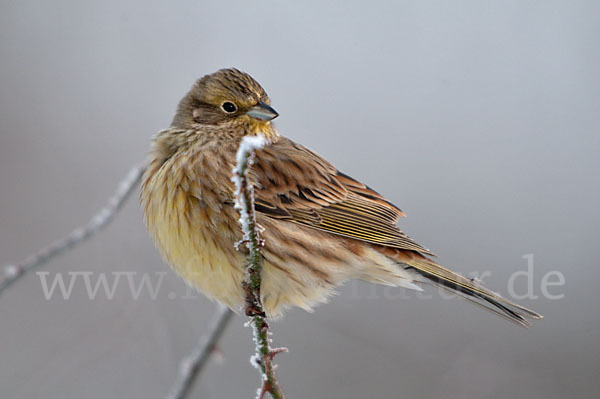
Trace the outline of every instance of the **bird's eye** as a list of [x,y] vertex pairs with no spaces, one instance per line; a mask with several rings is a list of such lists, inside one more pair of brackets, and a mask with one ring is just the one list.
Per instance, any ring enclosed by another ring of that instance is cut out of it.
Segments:
[[235,104],[231,102],[224,102],[221,106],[222,110],[228,113],[233,113],[237,111],[237,108]]

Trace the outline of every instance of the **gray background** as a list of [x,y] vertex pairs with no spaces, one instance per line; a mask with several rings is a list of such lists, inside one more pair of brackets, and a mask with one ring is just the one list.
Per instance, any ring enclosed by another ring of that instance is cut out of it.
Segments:
[[[595,398],[600,395],[599,354],[598,269],[600,80],[599,2],[595,1],[507,1],[293,2],[105,1],[4,1],[0,4],[0,262],[15,262],[85,221],[102,206],[131,165],[145,158],[151,135],[170,123],[176,104],[196,78],[222,67],[236,66],[249,72],[264,86],[281,116],[276,121],[280,132],[319,152],[347,173],[368,183],[404,209],[409,216],[400,223],[405,232],[440,255],[439,261],[462,272],[491,270],[486,285],[506,294],[510,274],[527,268],[526,254],[534,254],[534,292],[539,298],[519,301],[547,316],[526,331],[460,300],[444,300],[434,291],[431,299],[356,283],[344,286],[337,297],[311,314],[295,309],[273,326],[275,344],[288,346],[291,352],[278,358],[281,383],[290,398],[438,398]],[[126,285],[120,285],[114,298],[89,300],[80,281],[68,301],[57,295],[45,301],[39,277],[30,275],[0,298],[0,398],[161,398],[174,380],[179,359],[193,346],[215,309],[205,298],[183,299],[186,285],[170,270],[155,301],[146,294],[133,301]],[[43,268],[51,273],[75,271],[112,272],[121,271],[156,272],[167,271],[147,235],[135,196],[106,232]],[[249,364],[251,331],[236,317],[222,342],[223,362],[212,361],[193,394],[198,398],[253,398],[259,377]],[[552,294],[565,294],[564,299],[550,300],[540,295],[542,276],[554,270],[564,273],[565,286],[549,288]],[[516,279],[518,294],[528,289],[524,278]]]

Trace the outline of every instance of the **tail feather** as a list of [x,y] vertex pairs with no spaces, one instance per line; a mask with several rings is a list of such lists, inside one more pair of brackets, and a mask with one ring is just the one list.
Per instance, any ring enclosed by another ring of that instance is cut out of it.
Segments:
[[541,319],[543,316],[531,310],[510,301],[498,294],[485,288],[473,280],[462,276],[440,265],[425,257],[412,257],[412,259],[402,261],[408,268],[413,270],[425,277],[432,283],[441,288],[451,292],[496,314],[504,317],[522,326],[527,327],[530,325],[528,319]]

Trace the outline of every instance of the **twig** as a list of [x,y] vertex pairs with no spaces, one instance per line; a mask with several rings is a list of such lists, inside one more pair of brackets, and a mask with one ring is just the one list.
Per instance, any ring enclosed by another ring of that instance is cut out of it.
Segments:
[[237,165],[233,172],[233,181],[236,186],[236,207],[240,212],[240,222],[243,233],[243,242],[249,250],[248,261],[243,287],[246,293],[246,315],[250,317],[250,323],[253,327],[256,346],[256,352],[251,358],[251,363],[261,371],[263,381],[257,397],[261,399],[268,393],[275,399],[283,399],[284,395],[275,376],[273,358],[277,354],[288,350],[284,348],[271,349],[269,344],[270,338],[269,326],[266,320],[266,316],[262,305],[260,293],[261,281],[260,249],[262,242],[259,236],[254,208],[254,187],[248,182],[247,171],[253,162],[255,150],[263,148],[268,142],[263,135],[253,137],[249,136],[245,137],[240,144],[237,154]]
[[3,271],[4,277],[0,282],[0,294],[10,286],[29,272],[39,267],[53,258],[82,243],[94,235],[108,225],[139,183],[146,168],[146,163],[135,166],[131,169],[126,176],[120,183],[115,193],[109,200],[106,206],[101,209],[85,226],[79,227],[74,230],[67,236],[43,248],[16,265],[10,265],[4,266]]
[[223,334],[232,315],[232,311],[220,305],[217,314],[209,329],[207,334],[201,337],[196,346],[190,354],[182,360],[178,377],[166,399],[183,399],[188,396],[194,383],[209,359],[219,340]]

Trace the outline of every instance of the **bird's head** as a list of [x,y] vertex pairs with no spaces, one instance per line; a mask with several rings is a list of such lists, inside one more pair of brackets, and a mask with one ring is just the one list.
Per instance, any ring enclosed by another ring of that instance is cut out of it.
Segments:
[[246,73],[233,69],[222,69],[212,74],[204,76],[196,82],[179,104],[177,111],[172,123],[172,127],[183,128],[193,128],[199,125],[234,128],[243,126],[247,130],[253,131],[270,130],[270,121],[279,115],[270,105],[270,101],[266,93],[259,83]]

